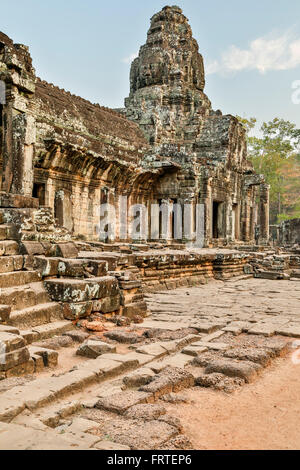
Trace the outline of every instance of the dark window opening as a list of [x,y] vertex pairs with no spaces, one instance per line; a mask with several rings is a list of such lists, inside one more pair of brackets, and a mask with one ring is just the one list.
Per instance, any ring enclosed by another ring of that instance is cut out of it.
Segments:
[[34,182],[33,188],[32,197],[39,199],[39,204],[40,206],[44,206],[45,204],[45,184],[35,183]]
[[216,239],[220,238],[221,234],[220,235],[219,224],[219,219],[220,209],[221,203],[214,201],[213,204],[213,238]]
[[108,190],[109,189],[105,188],[101,190],[100,203],[103,204],[107,204],[108,202]]

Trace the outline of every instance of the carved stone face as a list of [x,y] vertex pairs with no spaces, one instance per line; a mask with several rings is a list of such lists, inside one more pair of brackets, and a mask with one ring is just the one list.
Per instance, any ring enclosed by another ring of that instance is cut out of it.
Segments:
[[148,35],[146,44],[141,48],[139,56],[132,64],[131,75],[132,93],[143,87],[158,85],[171,85],[184,84],[190,88],[203,91],[205,83],[203,61],[202,57],[198,51],[198,45],[195,39],[193,39],[191,29],[185,17],[181,14],[171,8],[161,12],[153,20]]
[[160,84],[164,84],[164,74],[166,71],[166,65],[163,56],[160,52],[156,54],[147,54],[145,58],[142,58],[142,63],[139,68],[139,80],[141,86],[148,86]]

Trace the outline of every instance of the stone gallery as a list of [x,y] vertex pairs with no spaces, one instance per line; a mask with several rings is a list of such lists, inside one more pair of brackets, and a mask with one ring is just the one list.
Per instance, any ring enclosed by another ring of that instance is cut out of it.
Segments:
[[[300,338],[297,299],[300,259],[299,236],[287,235],[290,225],[296,232],[296,224],[286,224],[281,238],[285,248],[269,246],[269,188],[263,176],[256,174],[248,158],[245,130],[236,117],[213,110],[205,91],[205,73],[203,60],[187,19],[180,8],[167,6],[153,16],[146,41],[131,66],[129,95],[122,109],[109,109],[90,102],[37,78],[28,48],[0,33],[0,77],[2,94],[0,115],[0,449],[188,449],[193,447],[179,420],[172,415],[172,407],[189,400],[178,392],[205,388],[230,393],[255,380],[267,366],[289,353],[290,338]],[[272,287],[289,289],[289,312],[279,297],[274,310],[271,300],[263,312],[256,294]]]

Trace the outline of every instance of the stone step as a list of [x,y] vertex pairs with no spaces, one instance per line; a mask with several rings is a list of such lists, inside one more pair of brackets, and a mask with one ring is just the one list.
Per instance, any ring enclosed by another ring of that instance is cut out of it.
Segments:
[[24,261],[23,256],[19,255],[15,255],[13,256],[0,256],[0,274],[5,273],[11,272],[18,271],[23,269],[23,263]]
[[38,304],[46,303],[50,301],[49,296],[42,282],[35,282],[26,285],[6,288],[1,288],[0,299],[0,303],[4,305],[8,305],[12,307],[12,311],[20,310],[26,308],[34,306]]
[[1,224],[0,227],[0,239],[1,241],[6,240],[16,240],[17,238],[17,231],[15,226],[11,224]]
[[8,321],[9,325],[17,327],[21,329],[27,329],[43,325],[52,321],[62,319],[62,309],[60,303],[50,302],[33,306],[20,310],[12,312]]
[[38,334],[38,339],[37,337],[38,342],[40,340],[52,338],[54,336],[61,335],[66,332],[74,329],[75,328],[73,324],[71,322],[67,321],[55,321],[57,322],[53,322],[38,326],[32,328],[33,331]]
[[40,272],[43,277],[53,277],[60,276],[68,278],[85,278],[86,274],[89,274],[97,277],[106,276],[107,274],[107,262],[95,260],[73,259],[60,258],[56,257],[34,256],[32,260],[30,260],[34,269]]
[[92,300],[96,300],[117,295],[119,292],[118,282],[115,277],[109,276],[102,277],[97,277],[83,280],[71,278],[53,279],[45,281],[45,286],[51,297],[54,301],[69,302],[82,302]]
[[20,286],[30,283],[37,282],[41,279],[41,274],[35,271],[15,271],[13,272],[9,272],[0,274],[0,288],[7,288],[11,287]]
[[17,242],[15,241],[5,240],[7,241],[0,241],[0,256],[4,256],[17,255],[19,254],[19,246]]
[[131,354],[115,360],[107,359],[102,357],[84,362],[75,370],[62,374],[64,375],[40,378],[22,386],[17,386],[6,392],[1,393],[0,408],[0,422],[9,422],[26,408],[32,411],[37,409],[54,403],[63,398],[76,392],[81,392],[86,387],[106,380],[133,369],[139,366],[139,361],[130,359]]

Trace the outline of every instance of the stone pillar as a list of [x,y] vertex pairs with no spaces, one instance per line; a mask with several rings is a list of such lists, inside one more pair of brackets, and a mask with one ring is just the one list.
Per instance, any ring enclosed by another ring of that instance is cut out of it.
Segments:
[[5,207],[38,207],[38,200],[32,198],[34,169],[33,168],[33,161],[35,149],[36,131],[35,119],[32,109],[32,100],[35,90],[35,79],[34,70],[31,66],[31,59],[27,47],[20,45],[14,45],[9,43],[4,46],[6,50],[4,57],[5,64],[7,68],[5,79],[6,89],[6,102],[3,108],[3,158],[2,191],[0,195],[0,206]]
[[183,200],[183,205],[182,203],[183,211],[183,241],[191,244],[196,242],[196,211],[194,199],[191,197]]
[[162,220],[160,238],[161,239],[165,241],[171,241],[172,239],[172,228],[173,200],[169,199],[163,199],[161,202],[161,208],[160,206],[161,214],[161,222]]
[[233,206],[231,197],[227,197],[226,199],[225,206],[225,237],[228,243],[229,242],[235,240],[234,225],[234,220]]
[[262,184],[260,187],[260,198],[259,211],[260,227],[260,231],[259,244],[269,244],[269,196],[270,186],[266,184]]
[[247,185],[244,191],[242,204],[241,223],[241,229],[242,233],[241,234],[242,240],[246,242],[250,240],[250,195],[251,187],[250,189]]
[[151,224],[150,228],[151,232],[150,235],[150,240],[155,241],[159,240],[160,233],[159,232],[159,228],[160,210],[159,203],[153,201],[151,205]]
[[203,225],[204,231],[204,236],[203,243],[204,247],[209,247],[212,239],[212,191],[211,184],[212,178],[205,178],[202,183],[202,186],[200,194],[200,204],[204,204],[204,221]]

